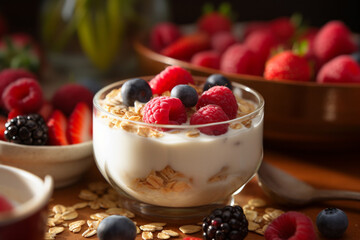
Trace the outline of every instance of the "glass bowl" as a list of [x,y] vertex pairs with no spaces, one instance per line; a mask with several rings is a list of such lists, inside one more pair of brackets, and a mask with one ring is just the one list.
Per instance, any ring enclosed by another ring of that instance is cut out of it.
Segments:
[[[253,110],[248,113],[229,121],[198,125],[170,125],[148,124],[137,120],[141,114],[141,109],[134,108],[139,114],[123,113],[124,109],[117,97],[115,89],[119,89],[126,80],[107,85],[94,96],[93,123],[93,143],[95,160],[100,171],[106,179],[122,196],[126,206],[139,214],[170,219],[180,219],[200,217],[216,206],[231,204],[233,200],[232,196],[240,192],[245,185],[255,174],[261,163],[263,153],[262,149],[264,108],[264,101],[261,95],[255,91],[241,84],[233,83],[233,91],[236,97],[252,103]],[[216,136],[207,135],[200,132],[205,128],[214,127],[226,124],[229,130],[224,134]],[[197,85],[203,84],[206,78],[194,77]],[[147,81],[153,77],[142,77]]]

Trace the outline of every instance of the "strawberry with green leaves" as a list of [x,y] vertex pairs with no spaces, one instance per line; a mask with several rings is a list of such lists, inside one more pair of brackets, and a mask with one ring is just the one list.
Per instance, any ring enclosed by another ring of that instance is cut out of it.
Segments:
[[232,27],[232,22],[229,16],[231,7],[228,3],[224,3],[220,5],[218,10],[215,10],[213,6],[208,4],[204,6],[204,15],[198,20],[197,24],[197,28],[201,31],[206,33],[211,36],[219,32],[230,32]]

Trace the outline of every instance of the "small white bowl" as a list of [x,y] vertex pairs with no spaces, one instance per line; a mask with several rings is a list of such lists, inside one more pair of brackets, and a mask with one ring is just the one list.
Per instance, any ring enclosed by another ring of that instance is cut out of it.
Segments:
[[92,141],[77,144],[62,146],[33,146],[11,143],[4,141],[0,141],[0,163],[23,169],[32,173],[42,178],[49,174],[54,178],[55,188],[67,186],[77,181],[81,177],[83,173],[87,171],[93,161],[93,154]]
[[0,165],[0,194],[8,199],[15,207],[11,210],[6,212],[0,213],[0,239],[14,240],[17,239],[25,239],[30,240],[43,239],[47,217],[47,206],[53,190],[53,179],[49,176],[45,177],[44,181],[35,175],[23,170],[8,166]]

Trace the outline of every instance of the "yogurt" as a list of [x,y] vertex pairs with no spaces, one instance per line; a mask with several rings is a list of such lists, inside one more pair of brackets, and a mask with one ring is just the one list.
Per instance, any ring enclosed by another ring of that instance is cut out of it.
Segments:
[[[149,204],[167,207],[194,207],[223,201],[245,185],[255,174],[262,160],[263,111],[261,103],[253,102],[256,111],[251,113],[246,122],[243,118],[235,119],[230,122],[228,131],[224,134],[217,136],[210,136],[202,133],[190,125],[185,124],[174,129],[168,131],[139,123],[118,119],[108,112],[103,102],[95,97],[95,103],[93,121],[93,139],[94,153],[97,165],[103,176],[110,182],[114,184],[131,197],[139,201]],[[140,129],[146,129],[147,134],[141,134]],[[130,127],[126,127],[127,123]]]

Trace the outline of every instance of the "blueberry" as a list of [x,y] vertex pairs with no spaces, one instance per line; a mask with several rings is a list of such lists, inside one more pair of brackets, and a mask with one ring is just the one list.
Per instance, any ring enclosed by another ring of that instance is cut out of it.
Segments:
[[204,86],[203,91],[205,91],[214,86],[225,86],[232,90],[232,86],[230,81],[227,78],[220,74],[211,74],[207,79]]
[[152,91],[148,83],[143,79],[139,78],[135,78],[135,79],[128,80],[128,81],[124,83],[121,89],[121,94],[123,99],[123,103],[127,106],[134,106],[134,102],[137,101],[142,102],[144,103],[149,101],[152,95]]
[[360,52],[356,52],[350,55],[359,65],[360,63]]
[[347,216],[342,210],[335,208],[326,208],[319,213],[316,220],[316,224],[319,231],[327,238],[341,238],[348,226],[348,220]]
[[183,84],[182,84],[175,86],[171,91],[171,97],[174,97],[179,98],[185,107],[192,107],[196,105],[198,100],[198,95],[195,89],[189,85]]
[[98,227],[97,231],[97,235],[99,239],[100,240],[134,240],[136,237],[136,227],[134,223],[128,218],[124,216],[116,215],[112,215],[108,217],[107,217],[103,220],[101,222]]

